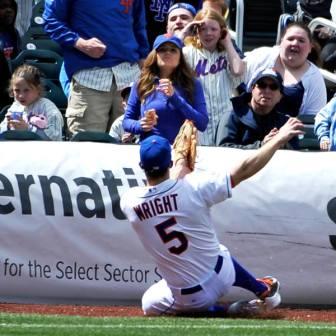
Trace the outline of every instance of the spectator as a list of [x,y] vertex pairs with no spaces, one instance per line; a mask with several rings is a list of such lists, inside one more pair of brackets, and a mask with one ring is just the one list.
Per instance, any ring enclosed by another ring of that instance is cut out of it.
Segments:
[[186,47],[183,50],[184,55],[192,68],[200,79],[204,90],[209,118],[209,124],[205,132],[199,134],[199,144],[211,146],[215,144],[215,132],[219,121],[224,114],[228,116],[231,109],[231,103],[230,99],[234,93],[234,89],[239,85],[242,80],[241,76],[244,71],[244,64],[234,48],[223,17],[219,13],[208,9],[199,11],[195,17],[193,24],[197,29],[194,36],[188,36],[185,40]]
[[[318,26],[314,32],[314,36],[320,47],[320,66],[328,71],[333,72],[336,68],[336,32],[330,31],[328,27]],[[294,18],[296,14],[297,19],[302,21],[308,24],[313,18],[321,17],[332,21],[331,10],[332,0],[314,1],[300,0],[297,12],[294,14]]]
[[[335,30],[333,31],[328,28],[326,28],[326,35],[327,37],[325,42],[322,47],[321,53],[321,57],[322,67],[327,70],[331,72],[336,72],[336,32]],[[333,14],[332,20],[335,24],[336,22],[336,1],[334,0],[332,4],[334,7],[334,9],[330,8],[330,13]]]
[[184,32],[183,30],[187,25],[188,23],[192,22],[196,14],[195,8],[191,5],[187,3],[177,3],[172,6],[168,9],[167,27],[167,33],[173,34],[183,40],[184,36]]
[[317,1],[305,0],[299,0],[297,3],[297,10],[294,14],[294,15],[299,16],[297,20],[305,22],[307,24],[314,18],[318,17],[322,17],[330,20],[331,19],[331,15],[330,11],[332,0],[321,0]]
[[[241,148],[246,149],[252,149],[261,147],[276,135],[278,131],[288,120],[287,116],[277,111],[276,106],[279,102],[282,95],[283,85],[282,76],[271,69],[265,69],[254,76],[249,84],[249,93],[244,93],[240,96],[231,99],[233,108],[229,120],[223,118],[219,123],[216,136],[216,146]],[[290,141],[291,148],[298,149],[298,139],[293,137]]]
[[[310,55],[309,59],[314,62],[315,58],[317,61],[317,65],[333,73],[336,68],[336,32],[333,32],[327,27],[319,25],[314,31],[313,35],[316,52],[320,53],[319,54],[317,59],[316,55],[313,59]],[[289,21],[305,22],[308,25],[313,18],[321,17],[332,21],[332,16],[333,12],[331,7],[332,5],[332,0],[309,1],[305,0],[301,0],[297,2],[296,11],[291,15],[285,16],[285,22],[281,23],[281,27],[279,29]]]
[[315,120],[314,131],[319,141],[320,147],[321,150],[326,151],[331,150],[336,151],[336,96],[329,101],[327,105],[320,110],[317,114]]
[[33,12],[34,5],[41,1],[42,0],[16,0],[16,1],[18,8],[16,20],[15,25],[21,37],[26,33],[29,28],[31,24],[32,10]]
[[[191,5],[187,3],[176,3],[170,7],[168,11],[167,26],[166,25],[167,32],[175,35],[181,38],[181,34],[183,29],[187,23],[192,21],[196,13],[196,9]],[[60,72],[60,82],[63,90],[66,96],[69,97],[70,82],[63,65]],[[119,116],[118,119],[119,121],[123,119],[123,116],[120,120]],[[155,35],[157,37],[157,31]]]
[[202,4],[202,9],[212,9],[216,11],[221,14],[224,18],[226,20],[228,16],[229,12],[228,7],[225,1],[226,0],[204,0]]
[[10,86],[9,90],[14,97],[14,102],[8,110],[5,118],[0,126],[2,133],[8,129],[19,130],[27,130],[37,133],[43,140],[62,140],[63,117],[61,113],[53,102],[46,98],[42,98],[43,89],[41,81],[41,73],[36,67],[25,64],[16,69],[13,74],[10,82]]
[[289,24],[283,31],[280,44],[273,47],[261,47],[253,50],[247,54],[244,60],[247,65],[247,71],[245,81],[246,84],[255,73],[263,69],[272,68],[281,74],[284,80],[284,87],[283,96],[279,104],[278,108],[280,112],[294,116],[306,114],[314,115],[327,103],[326,88],[325,83],[322,75],[317,67],[307,59],[312,47],[312,36],[308,27],[304,23],[295,22]]
[[[123,123],[124,130],[133,134],[140,134],[140,140],[154,134],[160,135],[168,139],[172,144],[180,128],[186,119],[194,121],[195,125],[199,130],[204,131],[208,122],[208,118],[204,96],[201,84],[196,78],[186,62],[182,52],[182,41],[174,35],[167,34],[160,35],[155,39],[153,49],[148,56],[145,61],[140,78],[137,84],[132,87]],[[156,120],[148,116],[146,112],[155,109],[158,119]]]
[[8,93],[8,89],[10,77],[11,77],[10,70],[8,66],[8,63],[2,51],[0,51],[0,75],[1,73],[0,80],[0,109],[7,105],[11,103],[11,99]]
[[[138,141],[138,137],[128,132],[125,132],[122,126],[122,125],[124,118],[124,114],[120,116],[113,122],[113,123],[110,130],[109,135],[115,139],[117,141],[121,143],[134,143]],[[124,88],[121,92],[122,101],[123,109],[126,110],[128,100],[133,83],[131,83],[128,87]]]
[[63,61],[60,71],[59,76],[59,81],[63,91],[66,97],[69,98],[70,92],[70,86],[71,82],[65,70],[64,63]]
[[[151,47],[155,39],[159,35],[164,34],[167,30],[167,24],[168,12],[171,7],[176,3],[182,2],[181,1],[168,0],[164,1],[145,1],[146,13],[147,28],[147,32],[148,40]],[[202,0],[184,0],[183,3],[192,5],[196,11],[201,8]]]
[[[229,10],[224,0],[205,0],[202,5],[202,9],[211,9],[216,11],[221,14],[224,18],[226,21],[227,19],[229,14]],[[238,47],[234,39],[232,39],[232,43],[239,56],[243,59],[244,58],[244,54],[242,50]]]
[[[142,297],[142,308],[145,315],[175,315],[181,313],[210,312],[222,310],[232,315],[260,313],[274,308],[281,303],[280,284],[276,278],[269,276],[257,279],[234,258],[226,247],[219,242],[211,215],[211,207],[231,197],[232,189],[262,169],[270,160],[276,151],[293,136],[301,134],[302,122],[292,117],[267,144],[239,162],[226,173],[221,167],[217,173],[193,172],[176,181],[168,169],[173,165],[170,145],[166,139],[154,135],[144,140],[140,146],[140,165],[146,176],[146,186],[131,188],[122,195],[120,205],[144,247],[154,260],[163,278],[149,287]],[[257,298],[250,301],[238,301],[227,308],[220,301],[233,286],[240,287],[253,293]]]
[[139,76],[140,72],[139,66],[148,53],[149,49],[146,32],[145,10],[143,0],[135,0],[131,2],[105,1],[93,6],[90,0],[67,1],[59,0],[46,0],[43,16],[47,33],[62,46],[64,58],[64,66],[67,76],[72,79],[69,96],[69,102],[66,114],[69,133],[72,135],[80,131],[108,131],[112,123],[122,112],[120,91]]
[[[331,38],[323,48],[321,52],[321,57],[323,64],[324,68],[332,72],[336,73],[336,33],[335,30],[332,38]],[[330,8],[330,12],[332,17],[332,21],[336,24],[336,0],[332,0],[332,3]]]
[[20,39],[19,34],[15,27],[15,21],[17,14],[17,3],[13,0],[0,0],[0,50],[5,56],[7,60],[12,59],[16,57],[20,50]]

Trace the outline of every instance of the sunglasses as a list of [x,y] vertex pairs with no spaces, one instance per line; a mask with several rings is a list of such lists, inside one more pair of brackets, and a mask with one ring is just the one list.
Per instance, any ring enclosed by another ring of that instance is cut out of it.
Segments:
[[255,84],[259,87],[257,88],[264,89],[269,88],[270,90],[275,91],[280,89],[278,84],[274,83],[269,84],[265,82],[261,81],[259,82],[258,82]]
[[169,52],[172,53],[176,53],[180,50],[179,49],[172,47],[162,47],[156,50],[158,51],[156,52],[161,53],[165,53]]

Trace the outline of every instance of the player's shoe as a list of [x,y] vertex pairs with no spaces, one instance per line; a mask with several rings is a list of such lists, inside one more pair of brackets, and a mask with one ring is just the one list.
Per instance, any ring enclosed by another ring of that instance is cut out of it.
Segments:
[[281,297],[279,293],[280,287],[279,281],[275,278],[270,276],[265,277],[257,280],[262,282],[269,288],[260,295],[258,299],[254,299],[249,301],[245,301],[243,300],[232,303],[228,308],[227,313],[230,316],[252,316],[260,314],[273,309],[278,306],[281,302]]
[[229,305],[228,309],[227,310],[227,315],[233,317],[246,317],[250,316],[252,317],[260,314],[266,311],[265,305],[263,301],[259,299],[256,300],[246,301],[243,300],[235,302]]
[[268,288],[267,290],[260,295],[259,296],[260,301],[264,303],[266,310],[270,310],[278,306],[281,302],[281,297],[279,292],[280,288],[280,284],[278,280],[275,278],[271,276],[267,276],[257,280],[264,283]]

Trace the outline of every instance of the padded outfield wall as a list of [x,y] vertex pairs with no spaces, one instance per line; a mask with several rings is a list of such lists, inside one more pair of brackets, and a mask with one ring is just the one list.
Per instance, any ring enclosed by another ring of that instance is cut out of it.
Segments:
[[[138,146],[96,143],[54,142],[2,142],[0,149],[0,300],[10,302],[93,303],[125,303],[129,301],[139,301],[144,290],[160,278],[160,274],[149,255],[145,252],[119,206],[120,195],[132,186],[144,184],[144,175],[138,165]],[[270,163],[254,177],[234,188],[232,199],[215,206],[212,212],[220,241],[230,248],[231,253],[258,276],[273,275],[281,281],[283,302],[287,304],[336,305],[336,187],[336,153],[300,152],[279,150]],[[199,147],[196,169],[210,171],[227,169],[252,151],[232,149]],[[251,297],[247,291],[235,290],[228,296],[229,300]]]

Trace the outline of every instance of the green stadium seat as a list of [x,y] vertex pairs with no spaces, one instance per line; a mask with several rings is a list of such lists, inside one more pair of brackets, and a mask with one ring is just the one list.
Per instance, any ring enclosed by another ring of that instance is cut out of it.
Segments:
[[109,133],[94,131],[83,131],[75,134],[70,140],[71,141],[79,141],[94,142],[113,143],[118,144],[119,142],[108,134]]

